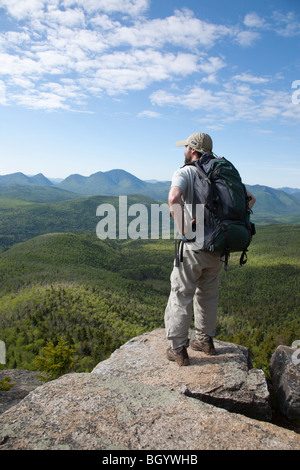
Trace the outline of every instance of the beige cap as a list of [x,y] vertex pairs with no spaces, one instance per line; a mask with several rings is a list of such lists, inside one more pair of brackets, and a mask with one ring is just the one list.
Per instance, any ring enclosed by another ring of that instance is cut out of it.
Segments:
[[185,140],[176,142],[176,146],[188,146],[195,150],[199,152],[212,152],[213,144],[211,137],[207,134],[198,132],[199,133],[195,133],[190,136]]

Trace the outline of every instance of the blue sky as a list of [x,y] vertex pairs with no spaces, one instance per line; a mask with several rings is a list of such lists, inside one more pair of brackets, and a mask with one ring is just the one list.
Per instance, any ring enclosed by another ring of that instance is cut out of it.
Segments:
[[87,175],[120,167],[142,179],[170,180],[174,171],[183,164],[183,149],[175,147],[175,142],[186,138],[193,132],[208,132],[214,141],[214,153],[228,158],[238,167],[245,184],[263,184],[277,188],[285,186],[300,188],[300,57],[299,53],[300,31],[300,0],[226,0],[8,0],[0,0],[0,175],[21,171],[26,174],[42,173],[48,177],[64,177],[76,173]]

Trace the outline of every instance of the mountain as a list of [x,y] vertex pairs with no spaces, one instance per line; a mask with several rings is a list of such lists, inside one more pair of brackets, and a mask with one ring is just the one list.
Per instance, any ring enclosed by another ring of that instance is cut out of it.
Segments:
[[1,185],[0,183],[0,207],[3,207],[4,199],[13,199],[13,200],[42,203],[48,203],[65,200],[78,198],[83,196],[55,187],[57,186],[48,186],[28,184],[9,184]]
[[112,196],[126,195],[138,193],[157,199],[166,199],[169,192],[170,182],[166,181],[162,182],[156,181],[143,181],[132,174],[121,169],[115,169],[105,172],[100,171],[86,177],[79,174],[73,174],[64,179],[50,180],[40,173],[33,176],[29,176],[19,172],[7,175],[0,175],[0,186],[12,185],[32,186],[30,185],[53,187],[78,194],[91,196],[96,195],[107,195]]
[[300,195],[300,189],[296,188],[284,187],[280,188],[277,189],[284,191],[289,194],[293,194]]
[[6,175],[0,175],[0,185],[14,184],[29,185],[48,186],[52,186],[53,184],[52,182],[41,173],[38,174],[33,176],[27,176],[20,172],[15,173]]
[[28,179],[29,177],[30,184],[32,184],[40,186],[52,186],[53,184],[52,182],[41,173],[38,174],[33,176],[27,176]]
[[[166,203],[170,186],[170,181],[142,180],[122,169],[114,169],[106,172],[99,171],[89,176],[83,176],[79,174],[73,174],[55,184],[40,173],[34,176],[27,176],[22,173],[0,176],[0,201],[3,197],[32,202],[51,202],[87,196],[115,196],[139,194]],[[279,222],[298,223],[300,219],[300,189],[287,187],[276,189],[263,185],[246,185],[250,192],[255,196],[257,201],[254,207],[252,219],[256,222],[264,222],[268,223]]]
[[121,169],[115,169],[105,172],[98,172],[86,177],[76,174],[69,176],[61,182],[57,184],[57,187],[70,191],[86,195],[112,195],[116,196],[134,194],[142,194],[159,199],[166,199],[170,186],[170,182],[154,182],[154,183],[141,180],[132,174]]
[[288,192],[284,190],[271,188],[271,187],[259,185],[246,185],[247,189],[255,196],[256,202],[253,208],[254,218],[267,218],[266,222],[274,222],[277,218],[287,217],[289,222],[299,222],[300,210],[300,198],[297,192]]

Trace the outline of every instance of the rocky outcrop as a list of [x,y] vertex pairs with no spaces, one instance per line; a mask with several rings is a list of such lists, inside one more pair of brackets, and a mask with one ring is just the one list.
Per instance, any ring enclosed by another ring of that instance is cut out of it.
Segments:
[[[300,435],[265,421],[257,420],[241,414],[243,410],[249,411],[251,407],[257,414],[265,419],[269,412],[267,388],[261,372],[250,368],[247,350],[239,346],[216,341],[217,356],[209,357],[204,354],[190,351],[191,366],[182,368],[166,359],[165,352],[166,346],[164,330],[156,330],[150,333],[134,338],[112,354],[109,359],[100,363],[91,373],[69,374],[38,387],[0,416],[0,450],[28,449],[104,450],[108,451],[125,450],[163,451],[168,450],[239,450],[285,450],[300,449]],[[238,413],[232,410],[236,405]]]
[[0,380],[3,381],[6,376],[10,378],[9,384],[16,384],[8,391],[0,391],[0,414],[18,403],[37,387],[42,385],[42,383],[37,376],[38,372],[31,371],[25,370],[14,369],[10,370],[0,370]]
[[278,405],[283,415],[290,419],[300,419],[300,351],[295,344],[295,348],[280,345],[271,357],[270,368],[273,386],[277,397]]
[[[232,412],[239,413],[258,419],[271,420],[271,410],[269,398],[269,393],[264,373],[260,370],[252,368],[249,353],[246,347],[214,340],[217,356],[207,356],[206,354],[189,349],[190,366],[179,368],[176,363],[171,363],[165,358],[166,344],[164,328],[133,339],[120,349],[114,352],[109,359],[98,364],[92,373],[105,375],[112,374],[125,379],[137,381],[148,385],[165,387],[178,392]],[[193,337],[193,331],[189,335]]]

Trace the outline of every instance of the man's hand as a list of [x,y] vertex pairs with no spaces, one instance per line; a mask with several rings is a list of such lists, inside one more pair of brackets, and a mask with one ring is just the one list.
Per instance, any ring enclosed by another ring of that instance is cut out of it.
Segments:
[[256,201],[256,199],[247,189],[247,195],[249,199],[249,207],[251,210]]

